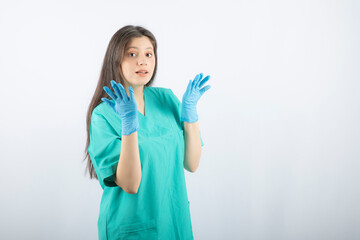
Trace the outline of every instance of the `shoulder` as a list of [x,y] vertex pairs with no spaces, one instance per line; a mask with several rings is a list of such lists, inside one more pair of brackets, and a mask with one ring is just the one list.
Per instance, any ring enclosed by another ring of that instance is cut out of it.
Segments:
[[113,109],[104,102],[101,102],[96,106],[92,112],[90,122],[90,131],[92,131],[92,129],[96,129],[104,134],[107,130],[107,134],[111,133],[116,135],[121,136],[121,129],[122,123],[121,118],[117,115]]
[[[91,116],[91,120],[94,121],[104,120],[108,121],[110,120],[109,118],[117,117],[114,111],[104,102],[101,102],[96,106],[92,112]],[[110,100],[113,101],[115,100]]]
[[106,113],[106,109],[108,106],[103,102],[102,102],[96,106],[92,112],[92,116],[99,115],[104,115],[105,111]]

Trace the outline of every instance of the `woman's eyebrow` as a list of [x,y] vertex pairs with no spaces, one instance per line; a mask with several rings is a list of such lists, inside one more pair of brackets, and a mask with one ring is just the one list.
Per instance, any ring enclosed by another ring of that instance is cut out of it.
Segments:
[[[131,46],[125,49],[127,50],[131,48],[139,49],[136,47]],[[145,48],[148,49],[152,49],[152,47],[147,47],[149,48]]]

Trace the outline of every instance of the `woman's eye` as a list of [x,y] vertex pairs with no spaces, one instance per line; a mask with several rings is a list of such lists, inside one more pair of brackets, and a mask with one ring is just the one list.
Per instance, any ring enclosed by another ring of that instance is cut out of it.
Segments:
[[[131,56],[131,57],[136,55],[136,53],[130,53],[127,55]],[[150,54],[150,58],[153,54],[151,53],[146,54],[149,56]],[[132,54],[133,54],[133,55],[132,56]]]

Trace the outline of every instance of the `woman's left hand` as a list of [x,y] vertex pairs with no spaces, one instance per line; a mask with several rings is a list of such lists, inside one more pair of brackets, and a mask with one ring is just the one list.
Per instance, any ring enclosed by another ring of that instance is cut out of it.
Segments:
[[196,108],[197,103],[200,98],[206,91],[210,89],[211,86],[209,85],[202,87],[209,79],[211,75],[209,75],[204,78],[202,73],[198,74],[197,74],[194,80],[190,80],[185,93],[184,94],[182,100],[182,108],[181,119],[182,121],[191,122],[189,123],[198,121],[198,117],[197,113]]

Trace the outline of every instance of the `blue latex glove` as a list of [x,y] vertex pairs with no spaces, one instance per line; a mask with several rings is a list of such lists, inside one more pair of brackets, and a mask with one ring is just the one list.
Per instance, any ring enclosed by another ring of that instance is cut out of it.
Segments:
[[188,85],[186,91],[183,96],[182,101],[181,121],[184,121],[192,123],[198,121],[198,116],[196,108],[197,103],[200,98],[200,97],[212,86],[208,85],[202,88],[203,85],[208,81],[210,77],[209,75],[204,78],[202,73],[198,74],[197,74],[194,80],[190,80]]
[[122,135],[129,135],[138,130],[139,126],[138,117],[138,112],[137,105],[135,100],[133,88],[129,86],[130,97],[129,98],[122,84],[118,83],[111,79],[111,84],[113,89],[115,93],[112,92],[108,87],[104,86],[105,91],[115,102],[115,103],[110,100],[105,98],[100,99],[113,109],[120,117],[122,121]]

